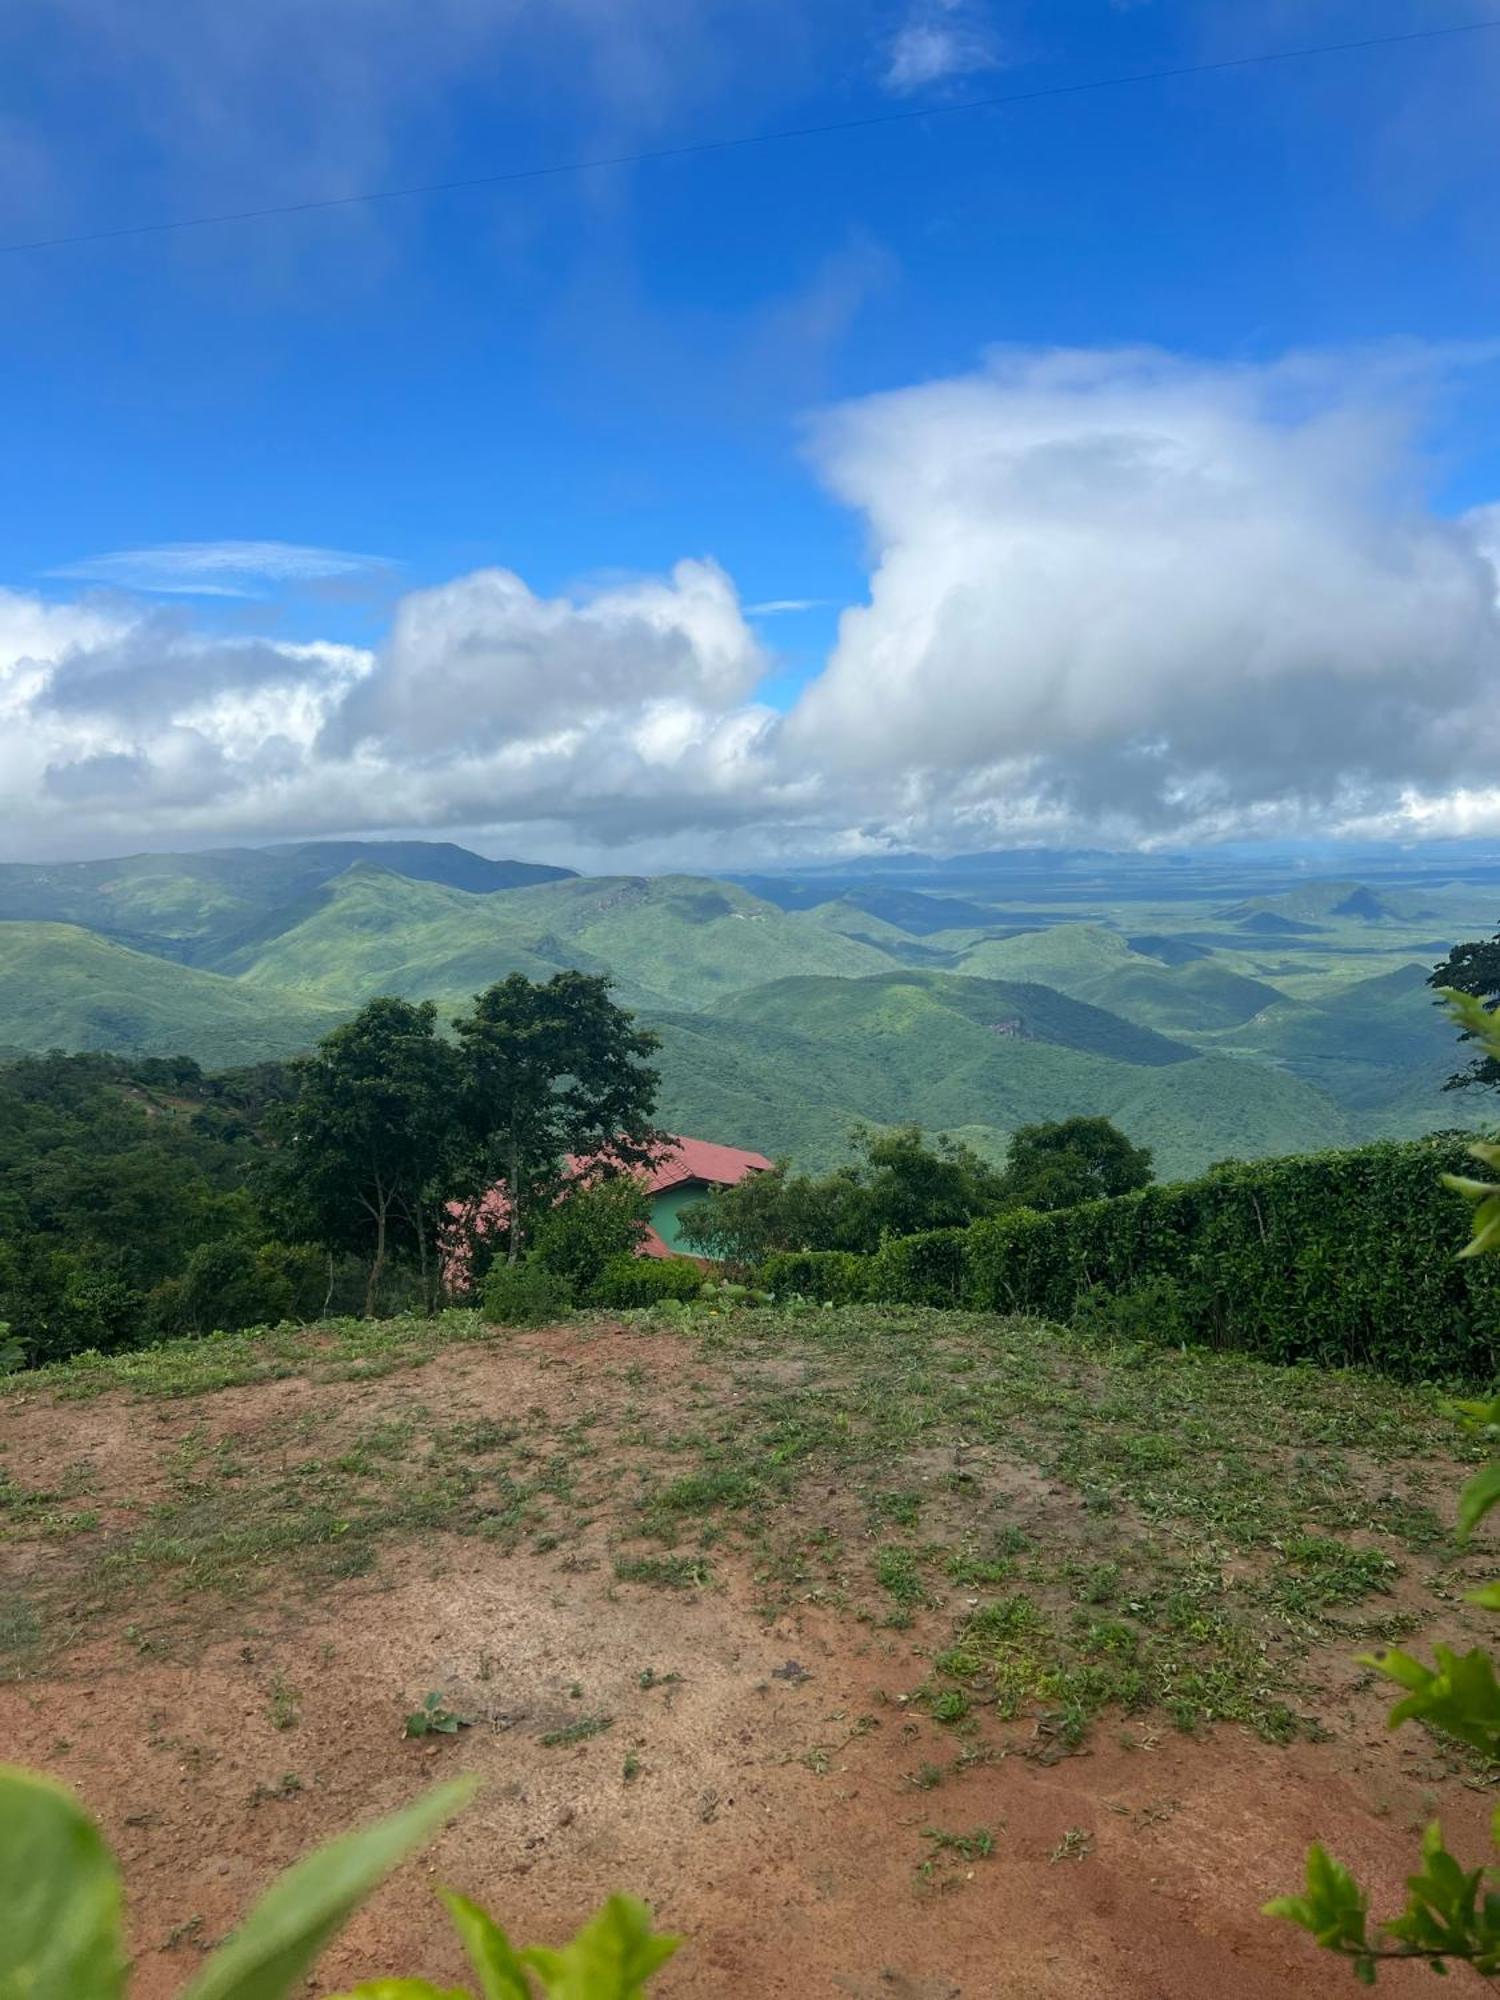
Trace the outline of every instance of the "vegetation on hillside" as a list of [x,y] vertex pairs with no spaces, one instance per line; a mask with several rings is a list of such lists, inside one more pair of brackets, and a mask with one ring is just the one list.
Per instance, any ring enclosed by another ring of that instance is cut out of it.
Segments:
[[[189,1053],[208,1065],[298,1054],[372,997],[436,1000],[444,1016],[514,971],[541,983],[565,968],[614,978],[617,997],[662,1035],[663,1116],[670,1124],[791,1154],[805,1170],[831,1166],[860,1120],[958,1133],[994,1160],[1017,1125],[1072,1115],[1108,1115],[1171,1176],[1196,1173],[1221,1156],[1283,1153],[1375,1136],[1411,1136],[1444,1121],[1432,1088],[1452,1064],[1447,1032],[1420,990],[1424,969],[1488,912],[1489,890],[1446,881],[1414,888],[1313,882],[1265,893],[1264,867],[1136,864],[1123,857],[994,856],[875,872],[729,882],[690,877],[580,879],[431,842],[318,842],[296,847],[0,869],[0,1051],[100,1047],[127,1053]],[[1393,976],[1393,990],[1367,987],[1359,1047],[1330,999],[1356,979]],[[882,982],[914,973],[930,983],[901,992]],[[1023,1026],[1007,1040],[995,1027],[1018,1014]],[[1030,1010],[1000,992],[1030,987]]]

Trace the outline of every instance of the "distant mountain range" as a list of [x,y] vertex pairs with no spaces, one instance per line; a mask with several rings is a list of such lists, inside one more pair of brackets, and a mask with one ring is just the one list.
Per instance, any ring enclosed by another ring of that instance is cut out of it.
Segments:
[[1439,1091],[1455,1060],[1453,1038],[1424,981],[1444,941],[1488,931],[1494,886],[1443,877],[1408,886],[1304,881],[1262,892],[1244,866],[1183,871],[1088,854],[1051,868],[980,856],[948,871],[930,859],[880,875],[588,877],[427,842],[321,843],[0,869],[0,1049],[107,1048],[130,1053],[188,1053],[210,1067],[296,1053],[377,992],[436,999],[448,1011],[512,970],[542,979],[565,965],[603,973],[663,1037],[663,1118],[676,1128],[821,1165],[839,1156],[852,1123],[916,1120],[998,1155],[1016,1124],[1077,1113],[1104,1112],[1157,1152],[1160,1171],[1183,1175],[1225,1157],[1291,1151],[1477,1119],[1488,1107]]

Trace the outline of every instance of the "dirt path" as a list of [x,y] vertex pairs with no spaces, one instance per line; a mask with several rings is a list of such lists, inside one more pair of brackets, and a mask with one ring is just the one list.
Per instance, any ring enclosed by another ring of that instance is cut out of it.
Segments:
[[[873,1999],[1242,2000],[1352,1991],[1347,1973],[1256,1913],[1265,1896],[1294,1885],[1306,1841],[1321,1836],[1393,1899],[1419,1827],[1439,1804],[1454,1844],[1481,1849],[1489,1808],[1413,1735],[1386,1737],[1381,1698],[1340,1666],[1328,1694],[1342,1724],[1335,1740],[1275,1746],[1230,1726],[1197,1740],[1151,1718],[1100,1718],[1081,1753],[1044,1762],[1032,1724],[971,1726],[960,1738],[910,1699],[952,1628],[947,1612],[924,1606],[904,1630],[795,1592],[770,1611],[756,1553],[716,1548],[710,1585],[669,1591],[616,1578],[608,1514],[583,1503],[575,1534],[546,1549],[433,1530],[391,1534],[374,1570],[283,1589],[274,1556],[256,1586],[226,1597],[175,1570],[146,1567],[74,1611],[70,1637],[0,1686],[0,1756],[63,1776],[102,1818],[125,1863],[139,2000],[171,1994],[275,1870],[330,1832],[399,1804],[437,1776],[472,1770],[484,1780],[479,1800],[357,1918],[320,1969],[319,1991],[395,1970],[456,1982],[463,1972],[431,1888],[443,1881],[486,1903],[523,1940],[556,1941],[617,1887],[643,1895],[689,1942],[658,1983],[662,1996],[851,1995]],[[521,1349],[464,1351],[360,1389],[297,1379],[157,1405],[111,1396],[73,1406],[46,1398],[0,1405],[6,1464],[13,1477],[88,1463],[93,1525],[62,1536],[15,1534],[0,1548],[0,1575],[44,1598],[98,1539],[132,1530],[164,1493],[210,1491],[203,1465],[278,1446],[297,1468],[324,1465],[354,1433],[419,1404],[480,1422],[539,1407],[570,1423],[579,1405],[622,1413],[649,1368],[659,1399],[700,1375],[684,1344],[622,1333],[616,1346],[555,1335]],[[401,1716],[431,1689],[472,1725],[434,1744],[400,1740]],[[928,1832],[972,1838],[984,1830],[993,1853],[941,1848]],[[1427,1991],[1428,1974],[1391,1977],[1390,1992]]]

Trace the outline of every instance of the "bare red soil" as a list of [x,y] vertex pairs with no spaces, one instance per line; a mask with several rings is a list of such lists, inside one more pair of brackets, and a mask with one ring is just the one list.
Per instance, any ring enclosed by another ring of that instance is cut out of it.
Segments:
[[[1419,1829],[1439,1803],[1454,1844],[1481,1850],[1489,1808],[1413,1735],[1387,1737],[1381,1700],[1336,1661],[1328,1697],[1344,1721],[1337,1739],[1279,1747],[1225,1726],[1198,1740],[1148,1720],[1100,1722],[1082,1753],[1045,1763],[1022,1725],[982,1736],[993,1759],[953,1770],[954,1737],[907,1699],[948,1628],[929,1613],[897,1632],[808,1600],[767,1615],[750,1556],[716,1553],[713,1587],[673,1592],[615,1580],[602,1517],[563,1549],[506,1551],[480,1538],[432,1532],[390,1538],[373,1573],[291,1591],[270,1566],[259,1589],[185,1597],[171,1572],[143,1568],[128,1594],[81,1603],[52,1647],[0,1686],[0,1756],[65,1778],[100,1817],[124,1862],[140,2000],[171,1994],[276,1871],[329,1833],[397,1806],[439,1776],[475,1772],[479,1799],[359,1914],[319,1968],[319,1992],[398,1970],[458,1983],[464,1967],[431,1888],[443,1882],[481,1900],[523,1941],[559,1941],[614,1888],[637,1892],[687,1941],[656,1987],[666,2000],[728,1995],[850,1995],[865,2000],[1203,2000],[1351,1991],[1349,1972],[1257,1912],[1264,1897],[1295,1885],[1305,1844],[1321,1836],[1394,1902]],[[623,1332],[580,1348],[566,1331],[504,1348],[450,1350],[416,1373],[365,1385],[290,1380],[177,1401],[10,1399],[0,1407],[6,1466],[16,1478],[90,1465],[98,1530],[58,1540],[17,1534],[0,1546],[0,1579],[48,1594],[95,1540],[140,1519],[185,1448],[285,1449],[288,1420],[314,1410],[338,1425],[416,1401],[480,1414],[567,1404],[586,1358],[597,1403],[602,1358],[650,1367],[668,1388],[696,1363],[670,1337]],[[401,1741],[400,1718],[432,1688],[471,1722],[457,1737]],[[958,1834],[991,1829],[991,1858],[935,1853],[928,1828]],[[543,1743],[587,1715],[612,1720],[588,1741]],[[1428,1973],[1399,1968],[1388,1991],[1428,1991]],[[930,1791],[913,1781],[927,1761],[947,1773]]]

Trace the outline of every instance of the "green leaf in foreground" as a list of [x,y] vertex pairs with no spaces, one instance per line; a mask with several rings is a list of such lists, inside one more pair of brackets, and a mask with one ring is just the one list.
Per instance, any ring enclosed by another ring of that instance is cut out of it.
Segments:
[[481,1907],[455,1892],[439,1889],[440,1896],[461,1939],[480,1982],[482,2000],[531,2000],[531,1991],[523,1963],[503,1929]]
[[125,1960],[120,1933],[121,1889],[115,1862],[96,1826],[68,1790],[35,1773],[0,1764],[0,2000],[113,2000],[124,1991]]
[[181,2000],[279,2000],[309,1968],[359,1903],[407,1853],[427,1839],[472,1796],[477,1780],[461,1780],[435,1789],[400,1812],[330,1842],[291,1869],[274,1884],[238,1930],[186,1988]]
[[1392,1729],[1415,1717],[1492,1757],[1500,1747],[1500,1685],[1490,1656],[1479,1647],[1459,1656],[1443,1645],[1434,1646],[1435,1670],[1397,1648],[1380,1654],[1359,1656],[1361,1664],[1370,1666],[1407,1689],[1409,1694],[1392,1709],[1387,1722]]
[[646,1981],[679,1948],[679,1937],[652,1933],[649,1909],[637,1899],[617,1895],[610,1898],[599,1913],[560,1951],[535,1946],[521,1954],[523,1963],[538,1973],[550,2000],[639,2000]]
[[332,1996],[332,2000],[473,2000],[473,1996],[461,1988],[440,1989],[424,1979],[392,1977],[365,1982],[345,1994]]
[[1367,1983],[1373,1983],[1374,1970],[1367,1939],[1367,1898],[1350,1871],[1332,1857],[1320,1844],[1313,1844],[1307,1854],[1304,1894],[1276,1898],[1263,1906],[1265,1914],[1290,1921],[1311,1933],[1321,1946],[1354,1956],[1356,1974]]

